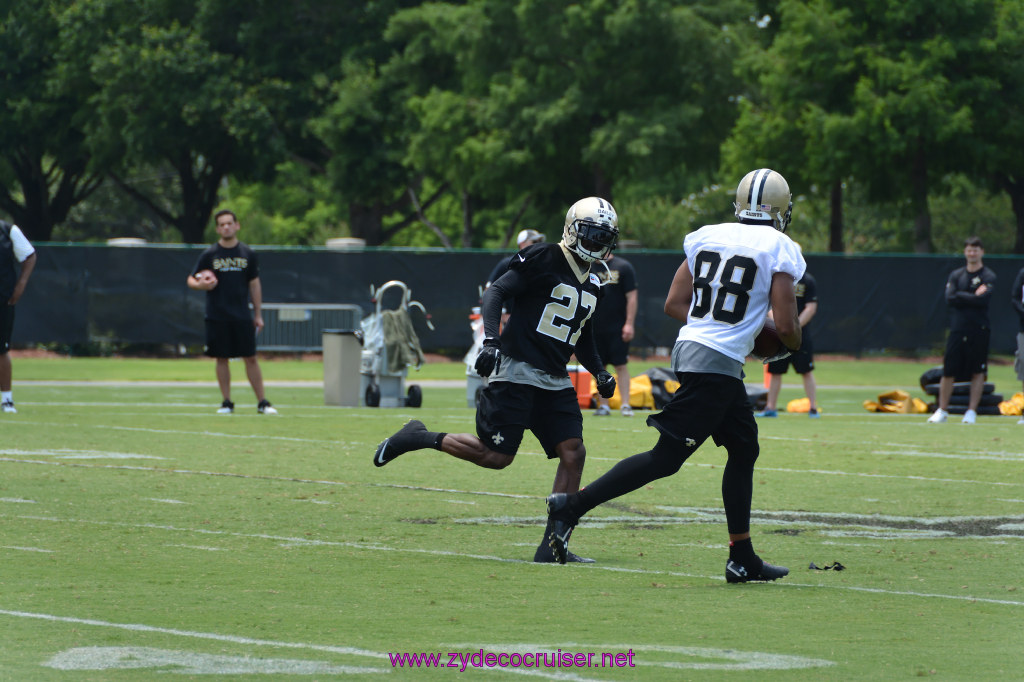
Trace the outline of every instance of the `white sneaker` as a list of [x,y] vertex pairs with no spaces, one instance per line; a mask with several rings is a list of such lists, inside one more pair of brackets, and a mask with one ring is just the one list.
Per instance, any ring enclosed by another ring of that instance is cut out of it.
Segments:
[[938,408],[929,418],[927,423],[944,423],[947,421],[947,417],[948,413],[944,409]]
[[258,409],[258,413],[266,415],[277,415],[278,411],[272,406],[270,402],[265,399],[259,402]]
[[234,403],[229,400],[223,400],[221,407],[217,410],[217,414],[232,414],[234,409]]
[[12,401],[4,401],[0,407],[4,413],[16,414],[17,411]]
[[632,417],[634,413],[630,405],[625,404],[620,407],[620,412],[623,417]]
[[965,413],[962,420],[963,424],[976,424],[976,411],[968,409]]
[[1023,417],[1016,423],[1019,425],[1024,425],[1024,417]]
[[597,407],[594,412],[594,416],[606,416],[610,415],[610,409],[608,405],[601,404]]

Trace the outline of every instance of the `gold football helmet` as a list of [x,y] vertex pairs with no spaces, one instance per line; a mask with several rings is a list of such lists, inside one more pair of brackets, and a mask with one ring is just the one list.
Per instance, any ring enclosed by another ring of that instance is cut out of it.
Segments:
[[741,222],[753,220],[760,221],[770,221],[775,228],[784,233],[791,219],[792,205],[792,196],[787,182],[782,175],[770,169],[764,168],[749,172],[744,176],[737,187],[734,205],[736,210],[735,215]]
[[617,245],[618,228],[617,223],[617,214],[613,206],[607,201],[598,197],[588,197],[578,201],[570,207],[566,215],[563,232],[563,244],[585,261],[592,262],[605,258]]

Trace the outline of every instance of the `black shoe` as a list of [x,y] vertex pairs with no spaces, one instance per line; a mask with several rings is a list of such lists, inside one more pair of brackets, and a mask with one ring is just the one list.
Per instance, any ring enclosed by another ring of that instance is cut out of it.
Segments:
[[761,565],[757,570],[753,570],[736,561],[731,559],[727,561],[726,570],[726,579],[728,583],[742,583],[754,581],[773,581],[788,575],[789,569],[785,567],[772,565],[755,557]]
[[549,525],[551,529],[547,538],[547,544],[551,549],[555,560],[559,563],[564,564],[570,561],[569,557],[574,556],[568,549],[568,542],[578,519],[570,510],[568,506],[568,495],[564,493],[554,493],[546,498]]
[[222,403],[221,407],[217,411],[218,414],[232,414],[234,409],[234,404],[232,401],[225,399]]
[[264,399],[259,402],[258,407],[258,413],[268,415],[277,415],[278,411],[274,408],[268,400]]
[[411,450],[418,449],[422,446],[419,439],[427,430],[424,424],[417,420],[410,420],[400,430],[378,445],[373,458],[374,466],[382,467],[400,455]]
[[596,563],[596,559],[581,557],[568,550],[567,555],[566,562],[558,562],[551,548],[545,545],[541,545],[536,552],[533,561],[537,563]]

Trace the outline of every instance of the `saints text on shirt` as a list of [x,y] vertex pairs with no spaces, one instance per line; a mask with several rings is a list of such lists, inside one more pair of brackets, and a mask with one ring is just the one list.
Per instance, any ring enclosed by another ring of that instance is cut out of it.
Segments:
[[246,269],[248,265],[248,259],[244,257],[233,257],[231,258],[215,258],[213,261],[213,269],[219,272],[234,271],[242,271]]

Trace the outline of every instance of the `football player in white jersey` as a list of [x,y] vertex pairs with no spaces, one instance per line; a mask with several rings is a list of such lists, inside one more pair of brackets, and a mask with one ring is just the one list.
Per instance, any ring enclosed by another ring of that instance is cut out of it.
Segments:
[[759,169],[746,174],[737,187],[735,207],[738,222],[705,226],[689,234],[684,241],[685,259],[674,276],[665,304],[665,312],[683,323],[673,350],[672,364],[681,385],[665,408],[646,422],[658,430],[659,438],[653,449],[622,460],[601,477],[575,494],[553,493],[547,500],[551,547],[560,559],[573,528],[581,517],[596,506],[677,472],[689,456],[709,438],[728,452],[721,486],[731,545],[725,573],[728,583],[775,580],[788,574],[788,569],[764,562],[755,552],[749,535],[753,471],[759,450],[757,426],[742,379],[742,367],[771,308],[780,339],[791,351],[800,348],[801,332],[796,310],[795,285],[807,266],[798,245],[785,234],[793,207],[787,181],[771,169]]

